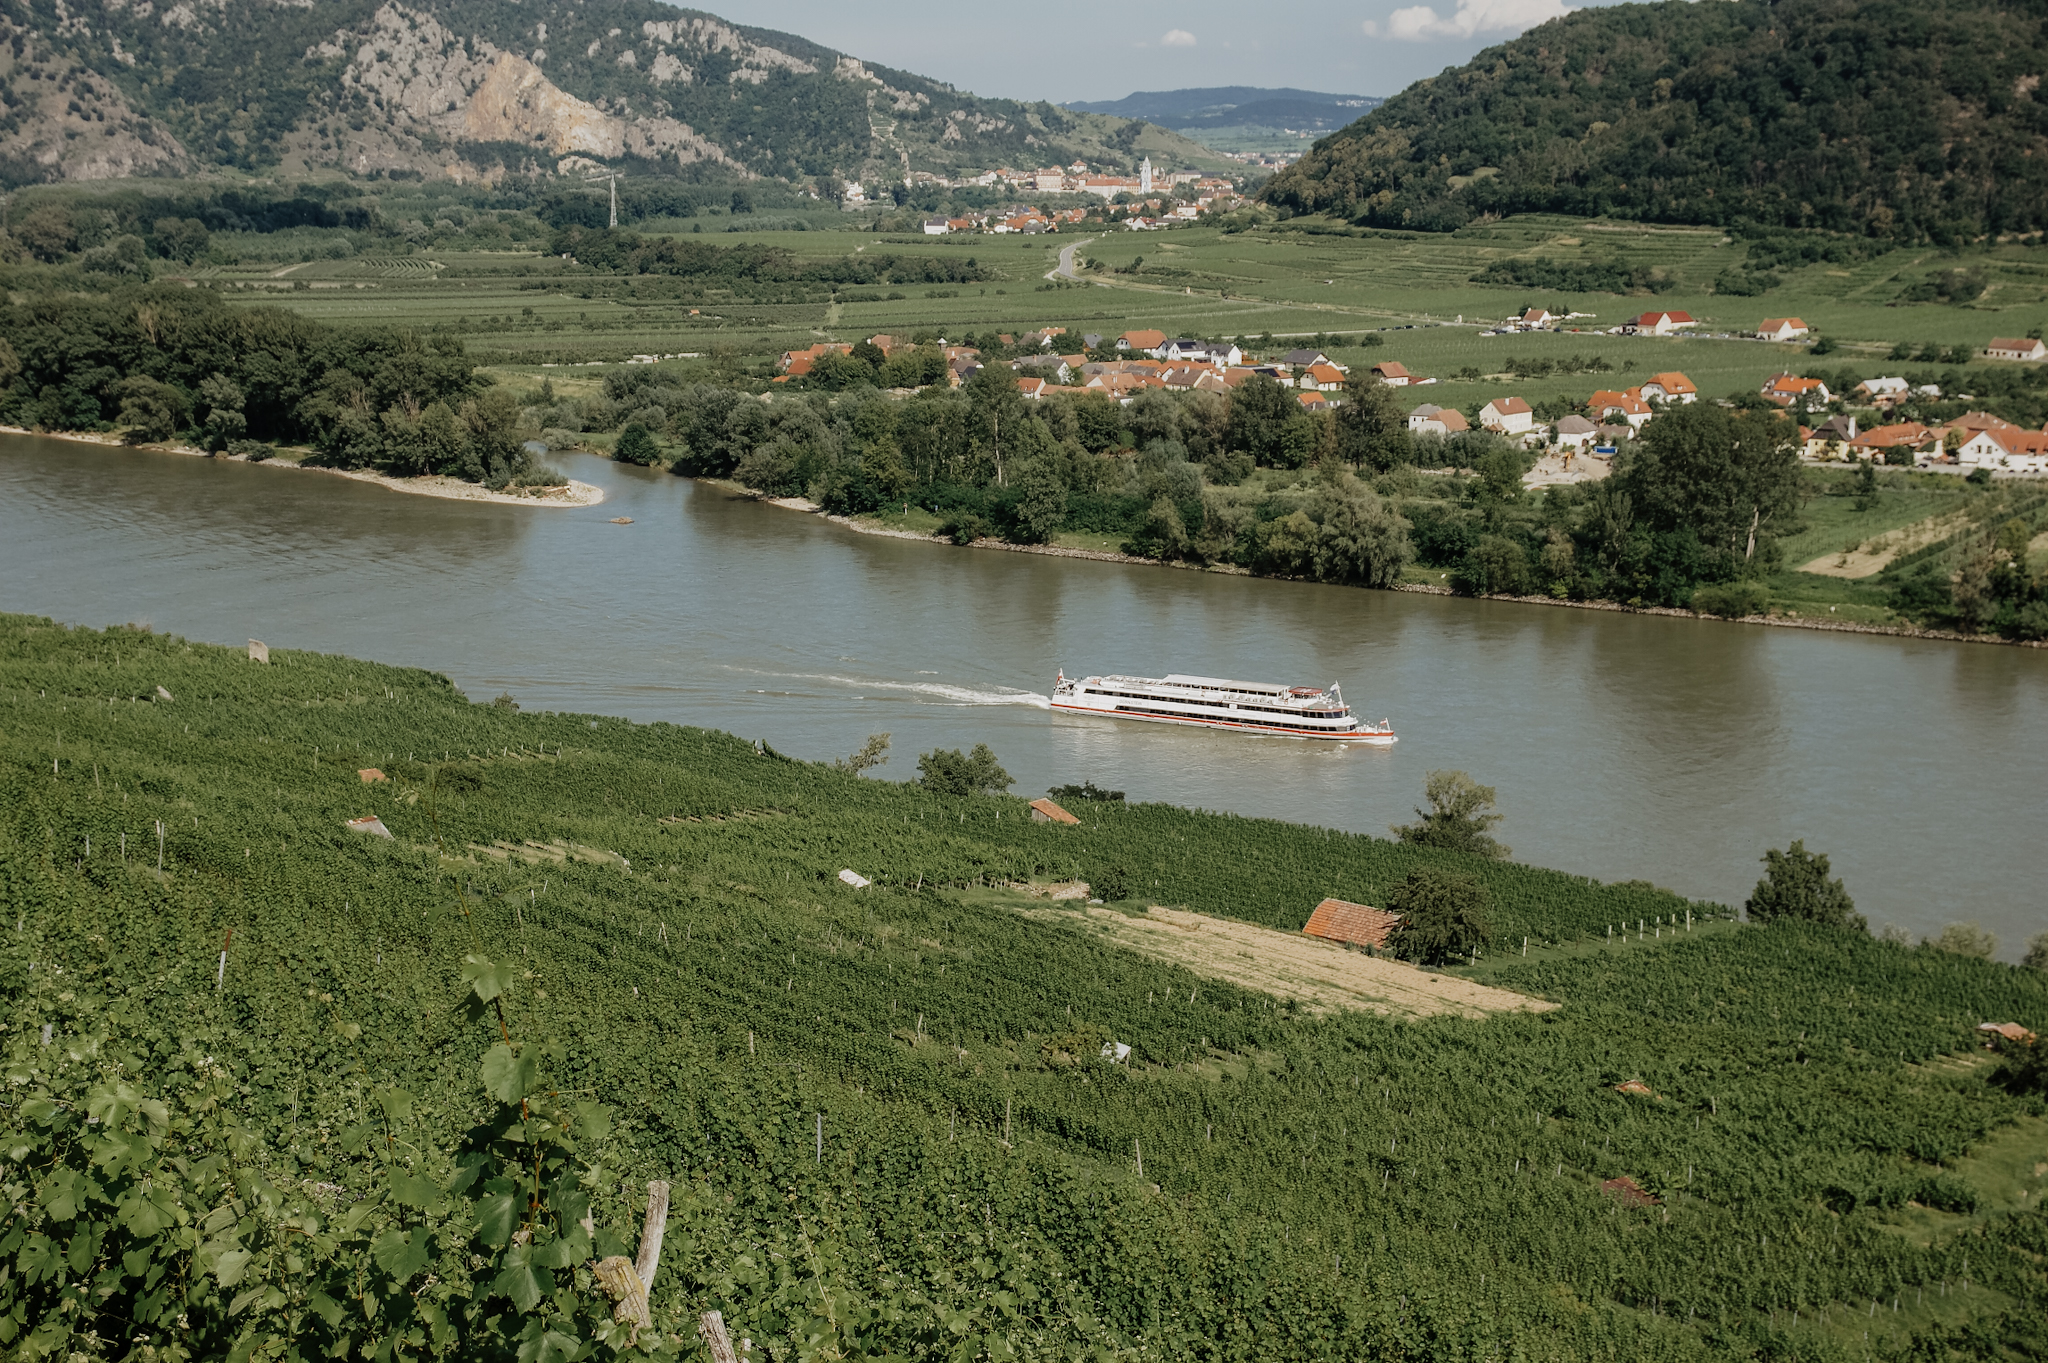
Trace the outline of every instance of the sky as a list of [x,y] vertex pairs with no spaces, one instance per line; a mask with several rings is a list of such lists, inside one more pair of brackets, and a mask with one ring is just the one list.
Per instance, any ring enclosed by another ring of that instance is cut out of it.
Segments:
[[798,34],[866,61],[938,79],[979,95],[1060,102],[1116,99],[1137,91],[1232,85],[1303,88],[1333,93],[1389,96],[1422,75],[1432,75],[1574,7],[1568,0],[1446,0],[1410,5],[1393,0],[1339,0],[1336,4],[1269,11],[1234,0],[1179,0],[1166,6],[1092,6],[1083,11],[995,5],[925,5],[886,0],[696,0],[692,6],[742,24]]

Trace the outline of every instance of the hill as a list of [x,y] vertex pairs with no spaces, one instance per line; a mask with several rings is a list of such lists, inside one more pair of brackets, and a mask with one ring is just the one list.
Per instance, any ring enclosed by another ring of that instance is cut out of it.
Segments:
[[[100,632],[0,616],[0,1050],[6,1051],[0,1340],[14,1357],[613,1357],[627,1354],[595,1258],[632,1253],[650,1179],[674,1191],[641,1357],[693,1357],[696,1313],[715,1308],[761,1358],[1436,1359],[2037,1358],[2046,1346],[2040,1100],[1972,1051],[1974,1021],[2048,1015],[2048,976],[1833,928],[1740,925],[1668,894],[1331,832],[1152,805],[1088,802],[1080,826],[1033,825],[1017,798],[945,795],[787,759],[724,733],[469,702],[437,674],[276,649],[268,661],[131,627]],[[1188,943],[1155,960],[1007,881],[1123,877],[1138,897],[1112,906],[1142,920],[1156,901],[1296,930],[1323,893],[1377,898],[1419,866],[1483,876],[1513,950],[1455,972],[1562,1007],[1473,1018],[1319,1009],[1244,985],[1200,966],[1185,914],[1158,917]],[[1096,1059],[1105,1040],[1132,1047],[1126,1064]],[[373,814],[391,837],[345,827]]]
[[1303,139],[1335,130],[1383,101],[1375,97],[1324,93],[1290,88],[1210,87],[1157,92],[1138,92],[1119,100],[1076,103],[1068,106],[1100,114],[1144,119],[1220,150],[1233,153],[1297,153]]
[[1536,210],[1730,226],[1749,222],[1942,243],[2048,228],[2048,109],[2038,85],[2048,62],[2048,11],[2016,0],[1790,0],[1697,4],[1667,2],[1581,9],[1408,88],[1316,148],[1267,187],[1267,201],[1289,212],[1340,214],[1371,225],[1446,230],[1487,215]]
[[1080,160],[1127,167],[1148,153],[1159,164],[1221,166],[1200,147],[1152,124],[1036,103],[983,99],[910,73],[870,65],[807,40],[648,0],[419,0],[323,0],[319,5],[226,0],[166,7],[109,5],[80,20],[59,0],[5,0],[0,6],[0,178],[6,185],[209,170],[476,178],[582,158],[583,163],[705,178],[900,179],[909,171]]

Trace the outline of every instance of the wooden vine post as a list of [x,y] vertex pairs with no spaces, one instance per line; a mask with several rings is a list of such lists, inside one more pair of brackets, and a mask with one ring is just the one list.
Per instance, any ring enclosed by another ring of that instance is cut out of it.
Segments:
[[648,1200],[637,1260],[629,1260],[623,1255],[610,1256],[596,1264],[595,1275],[600,1285],[615,1300],[614,1319],[633,1325],[632,1343],[637,1343],[639,1330],[653,1326],[649,1294],[659,1262],[670,1199],[670,1184],[665,1181],[651,1181],[648,1185]]
[[702,1313],[699,1324],[699,1333],[711,1355],[714,1363],[738,1363],[738,1357],[719,1311],[713,1310]]

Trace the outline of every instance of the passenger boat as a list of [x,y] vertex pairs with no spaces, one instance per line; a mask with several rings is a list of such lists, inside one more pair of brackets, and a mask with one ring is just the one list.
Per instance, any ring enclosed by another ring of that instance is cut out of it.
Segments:
[[1253,683],[1175,674],[1155,679],[1116,675],[1069,679],[1060,671],[1050,701],[1055,711],[1316,739],[1352,741],[1384,745],[1396,741],[1389,720],[1373,725],[1352,715],[1336,683],[1324,688]]

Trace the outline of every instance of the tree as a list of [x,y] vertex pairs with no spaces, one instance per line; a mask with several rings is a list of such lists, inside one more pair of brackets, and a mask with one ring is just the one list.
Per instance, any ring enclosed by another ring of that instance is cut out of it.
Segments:
[[246,397],[243,389],[223,374],[216,372],[200,384],[200,400],[207,410],[201,426],[203,441],[209,452],[220,453],[232,441],[243,439],[247,432],[247,422],[244,412]]
[[1326,479],[1311,499],[1306,514],[1315,525],[1309,556],[1313,574],[1319,581],[1384,588],[1392,586],[1415,555],[1404,521],[1372,491],[1347,472],[1334,479]]
[[1230,396],[1225,440],[1229,449],[1249,454],[1260,465],[1277,466],[1285,462],[1288,420],[1303,410],[1290,394],[1274,380],[1262,374],[1247,378]]
[[622,431],[614,447],[613,456],[615,461],[645,466],[652,466],[662,462],[658,445],[646,428],[638,423],[630,423]]
[[1997,937],[1974,922],[1958,922],[1946,925],[1938,935],[1927,939],[1927,945],[1936,950],[1988,961],[1995,955],[1998,946]]
[[120,400],[118,422],[129,428],[123,437],[125,443],[161,442],[171,439],[186,422],[190,407],[183,392],[172,386],[137,374],[112,385],[109,395]]
[[1765,877],[1760,880],[1744,908],[1753,922],[1768,922],[1780,919],[1795,919],[1865,931],[1868,921],[1855,911],[1841,879],[1828,879],[1829,861],[1826,855],[1807,853],[1802,840],[1794,840],[1786,851],[1768,850],[1761,859],[1767,868]]
[[1008,446],[1013,443],[1024,418],[1023,402],[1015,373],[1002,364],[984,364],[963,387],[970,406],[972,439],[993,464],[996,486],[1005,486]]
[[1708,553],[1703,568],[1723,580],[1774,561],[1771,549],[1776,531],[1792,522],[1798,506],[1800,477],[1794,425],[1775,410],[1734,413],[1715,404],[1699,403],[1671,408],[1647,423],[1617,465],[1615,487],[1630,498],[1636,519],[1653,532],[1692,532]]
[[1412,462],[1411,437],[1407,421],[1393,388],[1368,372],[1349,376],[1345,386],[1345,403],[1335,411],[1338,456],[1348,464],[1384,473],[1398,465]]
[[1496,802],[1495,788],[1478,785],[1466,772],[1456,770],[1439,770],[1426,773],[1425,797],[1430,809],[1417,809],[1418,823],[1392,827],[1400,842],[1500,859],[1511,856],[1511,849],[1499,843],[1488,831],[1505,817],[1491,812]]
[[1012,538],[1017,542],[1035,544],[1049,541],[1065,517],[1068,504],[1067,490],[1052,466],[1053,460],[1041,457],[1034,459],[1023,468],[1017,483],[1019,497],[1013,512],[1015,527]]
[[1429,865],[1415,868],[1387,897],[1384,908],[1402,919],[1389,935],[1388,946],[1397,957],[1427,965],[1440,965],[1493,940],[1489,918],[1490,894],[1471,877]]
[[2024,968],[2048,973],[2048,931],[2031,938],[2021,963]]
[[969,754],[964,755],[958,750],[936,750],[919,756],[920,785],[934,794],[965,796],[984,793],[998,795],[1016,782],[999,764],[995,755],[987,745],[977,743]]
[[891,735],[887,733],[871,735],[859,750],[845,759],[837,759],[831,764],[834,770],[854,775],[873,767],[886,764]]

